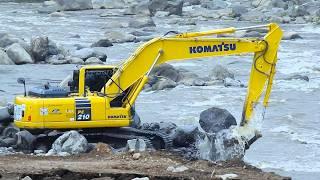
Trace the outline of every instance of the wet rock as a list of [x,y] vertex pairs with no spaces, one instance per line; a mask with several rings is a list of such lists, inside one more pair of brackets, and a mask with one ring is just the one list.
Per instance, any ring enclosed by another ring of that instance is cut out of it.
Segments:
[[226,9],[228,7],[228,3],[226,1],[220,0],[205,0],[201,3],[201,7],[206,8],[211,10]]
[[289,32],[285,31],[282,38],[284,40],[289,40],[298,39],[302,39],[302,38],[298,33],[294,32]]
[[60,153],[77,154],[88,152],[87,151],[89,146],[87,141],[85,137],[77,132],[77,131],[72,130],[74,131],[69,131],[65,133],[55,140],[56,141],[52,144],[52,148],[49,150],[48,154],[51,155],[51,154],[55,155],[59,154],[62,155],[64,155]]
[[244,85],[238,80],[233,79],[229,78],[225,78],[224,81],[224,86],[227,87],[244,87]]
[[152,26],[156,26],[153,20],[151,19],[153,18],[147,17],[138,17],[140,18],[136,18],[130,21],[129,23],[129,27],[134,28],[140,28]]
[[[4,53],[4,51],[0,49],[0,65],[14,65],[15,63],[10,59],[6,53],[5,51]],[[1,116],[0,118],[1,120]]]
[[32,54],[36,62],[43,61],[44,61],[47,56],[48,56],[49,52],[49,40],[47,36],[41,36],[33,38],[32,38],[31,42]]
[[172,65],[168,64],[162,64],[153,68],[150,74],[156,76],[164,77],[169,79],[175,82],[179,81],[181,79],[181,75],[180,75],[178,70],[173,67]]
[[309,13],[307,9],[306,10],[305,6],[301,5],[296,5],[292,6],[292,7],[288,9],[288,13],[290,17],[295,17],[309,15]]
[[134,153],[132,157],[134,160],[138,160],[141,156],[141,154],[139,153]]
[[81,58],[75,57],[68,57],[65,59],[69,62],[67,63],[74,64],[84,64],[84,62]]
[[9,58],[16,64],[20,64],[33,63],[33,61],[31,57],[27,52],[20,44],[16,43],[14,43],[8,47],[6,51]]
[[108,47],[113,46],[112,42],[111,42],[107,39],[101,39],[91,45],[91,47]]
[[34,141],[36,138],[36,136],[32,135],[29,131],[23,130],[24,131],[20,131],[15,134],[15,140],[16,144],[15,144],[14,148],[20,150],[24,152],[30,152],[31,149],[32,151],[32,146]]
[[179,127],[175,129],[175,132],[173,136],[172,135],[173,141],[173,145],[176,147],[190,147],[194,145],[197,139],[200,134],[200,132],[197,126],[179,126]]
[[152,85],[152,90],[161,90],[173,88],[177,86],[177,83],[174,81],[170,79],[164,78],[159,78],[159,79],[156,83]]
[[5,48],[15,43],[18,43],[22,45],[22,44],[26,43],[25,41],[11,34],[5,33],[0,33],[0,47]]
[[234,17],[239,17],[243,14],[244,14],[248,12],[248,10],[245,6],[239,5],[236,5],[232,6],[232,11],[231,16]]
[[181,165],[179,166],[169,166],[167,169],[167,171],[175,173],[183,172],[189,169],[188,167]]
[[233,125],[237,125],[236,119],[235,119],[231,113],[224,109],[216,108],[217,107],[213,107],[201,112],[200,117],[199,123],[201,127],[205,132],[210,133],[216,133],[224,129],[227,129]]
[[149,9],[152,16],[158,11],[165,11],[169,12],[169,15],[177,15],[181,16],[182,14],[183,1],[161,0],[151,0],[149,4]]
[[146,151],[147,146],[146,142],[142,139],[131,139],[133,140],[129,140],[127,141],[127,145],[126,147],[129,152],[142,152]]
[[95,57],[91,57],[87,59],[86,58],[85,64],[103,64],[103,63],[99,58]]
[[2,132],[2,136],[6,138],[14,138],[16,133],[20,131],[19,130],[17,127],[10,125],[6,127]]
[[179,82],[181,84],[188,86],[204,86],[206,85],[206,81],[202,78],[199,78],[196,74],[185,71],[180,71],[180,75],[181,75]]
[[124,14],[127,15],[139,15],[150,16],[151,14],[148,7],[150,5],[146,2],[142,2],[131,6],[127,9],[126,10]]
[[284,78],[284,80],[301,80],[309,82],[309,77],[305,75],[302,75],[297,74]]
[[59,9],[67,11],[84,10],[88,9],[92,9],[93,7],[91,0],[53,0],[59,5]]
[[6,138],[0,139],[0,147],[10,147],[16,144],[16,139],[15,138],[11,138],[10,137]]
[[136,39],[136,37],[131,34],[124,33],[119,31],[109,31],[104,34],[106,39],[107,39],[113,43],[119,43],[130,42],[134,42]]
[[75,57],[85,60],[91,57],[95,57],[95,53],[94,49],[90,48],[82,48],[82,49],[74,51],[73,53],[72,51],[72,56]]
[[220,65],[218,65],[214,67],[209,76],[212,79],[219,80],[223,80],[227,78],[235,79],[234,78],[234,74],[227,69],[227,68]]

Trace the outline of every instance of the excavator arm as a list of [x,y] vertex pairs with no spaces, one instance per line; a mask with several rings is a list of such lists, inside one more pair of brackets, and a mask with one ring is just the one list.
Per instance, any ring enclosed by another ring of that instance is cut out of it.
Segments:
[[[152,39],[141,46],[125,61],[119,66],[111,78],[106,84],[103,90],[106,94],[113,95],[129,89],[127,97],[126,107],[130,108],[148,80],[148,75],[154,66],[170,61],[174,60],[178,61],[183,60],[209,57],[233,55],[237,55],[250,53],[254,54],[246,99],[244,105],[243,110],[242,125],[248,122],[252,115],[254,106],[259,102],[261,96],[264,94],[263,105],[267,106],[272,86],[272,82],[275,72],[275,67],[277,60],[277,50],[282,37],[282,29],[276,24],[270,24],[266,25],[245,28],[230,28],[201,32],[183,33],[168,37],[163,37]],[[232,33],[239,31],[251,29],[260,29],[266,27],[268,31],[263,38],[220,38],[214,37],[214,35]],[[117,96],[108,96],[110,101]]]

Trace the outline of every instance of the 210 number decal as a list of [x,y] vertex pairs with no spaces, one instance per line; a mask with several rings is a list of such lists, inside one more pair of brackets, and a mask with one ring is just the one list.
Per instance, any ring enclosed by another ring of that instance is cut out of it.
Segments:
[[91,120],[91,109],[77,109],[76,112],[76,120],[79,121],[87,121]]

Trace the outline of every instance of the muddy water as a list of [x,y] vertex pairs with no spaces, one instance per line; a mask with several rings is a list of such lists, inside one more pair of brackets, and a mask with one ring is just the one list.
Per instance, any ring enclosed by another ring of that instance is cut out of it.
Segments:
[[[245,161],[264,169],[292,176],[296,179],[320,179],[320,127],[317,123],[320,119],[320,53],[317,40],[320,34],[320,27],[311,25],[282,25],[284,29],[299,32],[305,39],[292,41],[283,41],[280,48],[276,79],[270,102],[270,106],[267,110],[262,128],[263,137],[256,142],[246,154]],[[59,44],[71,49],[74,44],[88,45],[101,37],[108,27],[109,21],[116,21],[126,24],[129,17],[114,17],[102,18],[97,15],[105,10],[73,12],[66,13],[65,17],[52,17],[35,13],[38,4],[16,4],[0,3],[0,32],[10,32],[28,40],[33,36],[44,34]],[[213,106],[226,108],[239,120],[241,115],[242,105],[246,92],[246,88],[228,88],[221,86],[195,87],[178,86],[174,89],[155,92],[142,92],[137,101],[137,110],[143,121],[170,121],[179,124],[193,124],[197,123],[200,112],[205,109]],[[0,99],[6,99],[12,102],[14,95],[23,93],[23,87],[15,82],[18,77],[26,77],[28,87],[44,83],[49,80],[61,80],[73,70],[75,65],[22,65],[20,66],[0,66]],[[217,64],[224,64],[236,74],[236,78],[246,82],[248,77],[251,63],[251,56],[234,57],[212,58],[185,62],[171,63],[175,66],[184,68],[204,76],[208,75],[211,69]],[[168,25],[167,19],[155,19],[157,26],[156,33],[161,35],[168,30],[203,30],[211,28],[231,26],[244,26],[253,24],[244,23],[197,21],[197,27]],[[114,64],[127,57],[139,44],[131,43],[119,44],[108,49],[108,63]],[[285,81],[280,79],[295,73],[310,76],[310,82],[298,80]],[[80,35],[80,38],[71,38],[76,34]],[[133,29],[121,29],[116,30],[129,31]]]

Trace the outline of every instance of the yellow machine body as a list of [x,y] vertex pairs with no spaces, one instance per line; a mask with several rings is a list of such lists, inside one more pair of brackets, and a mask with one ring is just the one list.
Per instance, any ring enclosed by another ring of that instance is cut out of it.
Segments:
[[[154,66],[173,60],[181,60],[230,55],[237,55],[251,53],[254,55],[250,76],[247,95],[244,105],[242,123],[245,124],[250,121],[254,107],[264,95],[263,106],[267,106],[271,90],[277,59],[277,50],[282,37],[282,29],[276,24],[269,24],[267,25],[237,29],[231,28],[201,32],[182,33],[174,36],[156,38],[149,41],[140,46],[128,59],[118,66],[109,66],[105,65],[91,66],[84,66],[80,68],[77,80],[75,80],[77,85],[75,92],[69,93],[67,97],[57,98],[35,97],[30,95],[26,96],[17,96],[15,100],[15,111],[14,116],[16,127],[28,129],[64,129],[87,128],[112,127],[122,127],[129,126],[132,122],[133,116],[134,102],[148,80],[148,75]],[[212,35],[232,33],[240,30],[255,29],[257,28],[266,28],[269,30],[263,38],[220,38],[212,37]],[[102,88],[93,90],[87,87],[86,82],[86,76],[89,71],[105,71],[109,75]]]

